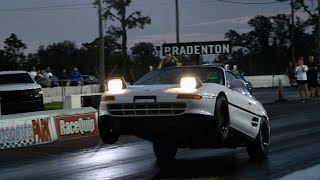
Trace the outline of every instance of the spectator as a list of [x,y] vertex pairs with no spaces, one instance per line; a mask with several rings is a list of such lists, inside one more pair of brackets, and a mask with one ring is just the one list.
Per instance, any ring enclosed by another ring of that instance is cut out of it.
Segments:
[[37,74],[36,67],[33,66],[30,72],[29,73],[32,78],[35,79],[35,78]]
[[291,86],[293,86],[296,78],[295,67],[295,65],[290,61],[289,60],[288,66],[286,70],[286,75],[288,76],[289,80]]
[[43,72],[44,83],[46,87],[51,87],[51,83],[53,76],[53,74],[51,72],[50,67],[46,67],[48,68]]
[[225,64],[224,69],[227,71],[231,70],[229,68],[229,64]]
[[81,81],[81,74],[78,70],[78,68],[74,67],[72,72],[70,74],[71,81],[70,86],[76,86],[80,85]]
[[180,64],[178,60],[178,59],[173,56],[172,56],[171,52],[166,52],[165,56],[160,62],[158,66],[158,69],[160,69],[164,67],[179,66],[180,66]]
[[310,93],[310,98],[313,99],[315,98],[316,93],[318,84],[317,79],[317,64],[314,60],[314,58],[313,56],[309,56],[309,60],[308,69],[307,75],[308,85],[310,89],[311,95]]
[[69,76],[67,74],[67,70],[65,69],[64,68],[61,72],[60,79],[60,83],[58,83],[62,86],[67,86],[67,82],[69,81]]
[[43,78],[43,74],[42,76],[40,69],[39,71],[38,69],[37,74],[34,79],[35,79],[35,80],[39,85],[40,83],[39,84],[40,80]]
[[[303,102],[308,100],[307,97],[307,93],[308,89],[307,84],[307,74],[308,68],[305,64],[304,66],[304,61],[302,57],[300,57],[300,59],[298,61],[298,65],[295,69],[295,71],[297,74],[297,82],[299,89],[301,101]],[[304,98],[303,96],[304,94]]]
[[150,72],[153,71],[153,66],[149,66],[149,70]]
[[232,68],[231,72],[236,73],[240,73],[238,69],[238,67],[235,63],[235,65],[233,65],[233,70]]

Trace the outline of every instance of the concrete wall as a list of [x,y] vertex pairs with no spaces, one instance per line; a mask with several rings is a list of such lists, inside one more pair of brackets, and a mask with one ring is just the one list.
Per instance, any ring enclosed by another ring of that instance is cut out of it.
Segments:
[[260,76],[245,76],[245,79],[251,82],[253,87],[256,88],[273,87],[278,87],[279,85],[279,80],[281,80],[282,87],[283,86],[290,86],[290,85],[289,81],[288,76],[282,75],[264,75]]
[[43,88],[44,97],[44,101],[45,103],[58,102],[63,102],[66,96],[68,96],[78,94],[85,94],[98,93],[99,91],[99,85],[87,85],[85,86],[79,86],[63,87],[45,88]]
[[[44,98],[45,103],[58,102],[62,102],[64,101],[66,96],[74,95],[79,94],[84,94],[99,93],[99,85],[87,85],[85,86],[79,86],[65,87],[43,88]],[[279,86],[279,80],[281,80],[282,86],[289,86],[289,80],[287,76],[283,75],[266,75],[262,76],[245,76],[246,79],[251,82],[254,88],[276,87]]]

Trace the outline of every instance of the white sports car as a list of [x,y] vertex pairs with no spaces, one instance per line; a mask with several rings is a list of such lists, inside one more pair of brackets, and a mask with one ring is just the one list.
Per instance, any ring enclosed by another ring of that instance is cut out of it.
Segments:
[[115,143],[118,139],[120,135],[134,135],[153,142],[154,153],[159,160],[167,160],[174,159],[178,148],[229,148],[246,147],[250,158],[258,160],[266,159],[268,153],[270,132],[269,121],[266,111],[263,107],[260,102],[253,98],[246,88],[244,81],[239,79],[232,74],[222,68],[211,66],[185,66],[181,67],[171,67],[158,70],[152,71],[145,75],[133,85],[127,85],[123,78],[113,78],[108,81],[107,90],[103,95],[101,99],[99,111],[99,129],[101,138],[104,143],[111,144]]

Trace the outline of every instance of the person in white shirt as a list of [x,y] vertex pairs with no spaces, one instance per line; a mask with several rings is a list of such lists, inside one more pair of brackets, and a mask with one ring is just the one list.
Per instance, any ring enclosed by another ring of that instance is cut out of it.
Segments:
[[[304,66],[304,61],[302,57],[300,57],[298,61],[298,65],[296,66],[295,71],[297,74],[297,82],[299,89],[301,101],[303,102],[308,100],[307,97],[308,86],[307,85],[307,74],[308,68],[305,64]],[[304,98],[303,96],[304,94]]]

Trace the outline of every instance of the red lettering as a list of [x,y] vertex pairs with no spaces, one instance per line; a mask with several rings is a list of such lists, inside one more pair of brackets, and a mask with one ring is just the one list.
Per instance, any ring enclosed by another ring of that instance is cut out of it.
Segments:
[[51,138],[49,126],[49,120],[47,119],[35,119],[37,120],[32,120],[33,132],[33,137],[35,142],[39,142],[40,139],[41,141],[42,142],[50,142],[51,140]]
[[44,142],[49,142],[51,141],[51,137],[49,127],[49,120],[47,119],[42,119],[40,120],[41,124],[41,132],[42,136],[41,141]]

